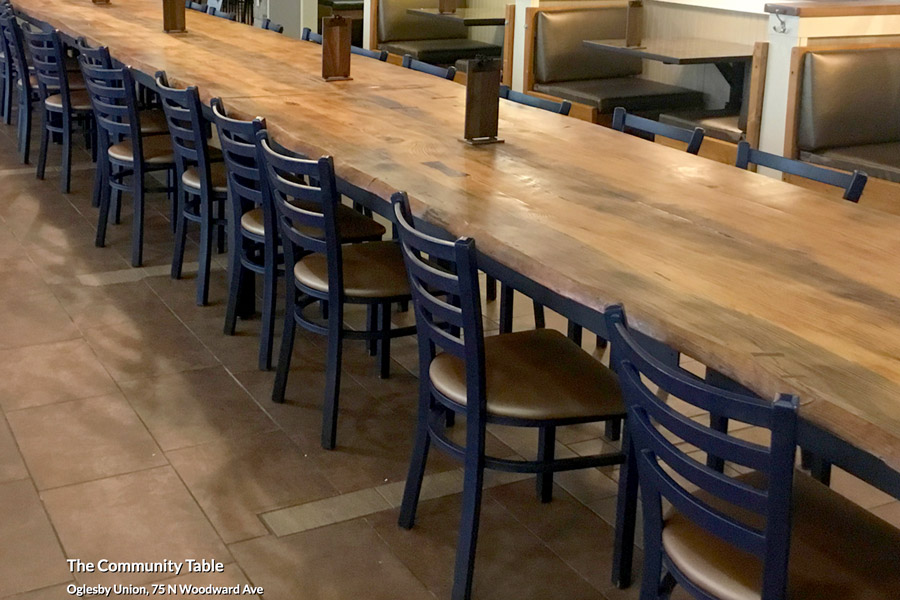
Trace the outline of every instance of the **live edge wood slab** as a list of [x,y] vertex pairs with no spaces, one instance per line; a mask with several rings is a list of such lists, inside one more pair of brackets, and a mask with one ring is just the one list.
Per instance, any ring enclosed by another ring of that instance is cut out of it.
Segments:
[[276,140],[307,155],[333,154],[340,177],[386,201],[395,190],[408,190],[415,214],[455,235],[474,236],[483,254],[562,296],[596,311],[623,301],[635,326],[770,398],[783,391],[800,394],[803,418],[881,459],[889,468],[900,468],[900,217],[833,200],[805,189],[580,121],[501,100],[500,133],[507,143],[475,147],[457,141],[463,131],[465,88],[454,83],[354,55],[350,82],[322,82],[320,46],[187,10],[187,34],[164,35],[158,0],[114,0],[108,5],[94,5],[88,0],[15,0],[16,8],[73,36],[84,35],[90,43],[107,45],[114,57],[148,74],[163,69],[175,85],[197,85],[204,102],[217,95],[237,117],[265,116]]

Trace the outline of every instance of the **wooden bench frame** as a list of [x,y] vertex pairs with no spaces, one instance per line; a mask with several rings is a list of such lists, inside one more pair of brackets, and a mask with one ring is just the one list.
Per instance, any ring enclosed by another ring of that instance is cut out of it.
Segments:
[[[784,157],[799,159],[798,137],[800,102],[805,56],[811,52],[867,49],[872,48],[900,48],[900,42],[884,42],[880,43],[798,46],[792,49],[784,143]],[[860,201],[862,205],[900,215],[900,184],[870,176]],[[808,188],[815,189],[834,197],[840,198],[839,190],[800,178],[786,176],[785,180]]]

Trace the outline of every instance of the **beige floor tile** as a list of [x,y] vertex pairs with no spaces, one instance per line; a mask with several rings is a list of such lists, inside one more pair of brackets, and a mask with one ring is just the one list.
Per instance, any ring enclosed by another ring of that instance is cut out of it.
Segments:
[[221,366],[124,382],[120,384],[124,394],[163,450],[168,451],[218,440],[252,435],[277,429],[276,425],[236,381]]
[[8,413],[7,418],[38,489],[47,489],[167,464],[165,457],[135,413],[120,393],[80,400],[25,409]]
[[56,297],[48,293],[8,298],[4,303],[4,308],[0,315],[0,350],[74,339],[79,336],[79,331],[66,313]]
[[105,327],[98,327],[85,330],[84,336],[108,371],[116,381],[125,381],[165,374],[209,367],[217,364],[216,359],[189,330],[173,316],[144,320],[135,320]]
[[855,503],[864,508],[869,509],[886,504],[894,499],[894,498],[859,479],[842,470],[837,468],[832,468],[831,488],[851,500]]
[[266,513],[260,516],[273,533],[279,537],[348,521],[375,513],[390,507],[390,503],[374,488],[368,488],[332,497]]
[[33,591],[15,595],[4,598],[4,600],[71,600],[74,596],[67,590],[69,584],[63,584],[43,588]]
[[[222,594],[208,593],[204,590],[210,586],[231,588],[238,585],[241,592],[241,598],[248,600],[259,599],[257,594],[243,594],[245,587],[250,584],[246,577],[237,564],[228,564],[222,573],[186,573],[154,583],[166,586],[165,598],[208,598]],[[153,595],[152,583],[147,589]],[[202,588],[194,594],[192,588]],[[181,587],[187,585],[187,590]]]
[[66,566],[65,558],[31,481],[21,480],[0,484],[0,505],[3,509],[0,513],[0,597],[42,588],[71,580],[71,576]]
[[44,280],[38,268],[24,253],[20,246],[16,242],[16,251],[8,256],[3,256],[0,261],[0,301],[4,302],[15,297],[20,298],[35,295],[51,293],[51,288]]
[[[170,466],[153,469],[45,491],[41,495],[67,555],[95,563],[102,558],[123,562],[175,561],[213,559],[226,564],[232,562],[231,556],[198,506]],[[78,582],[88,584],[141,584],[160,579],[157,573],[100,573],[76,573]]]
[[27,479],[29,475],[14,438],[8,426],[6,418],[0,415],[0,483],[22,479]]
[[265,587],[265,598],[272,600],[342,600],[353,598],[364,598],[368,600],[430,600],[434,598],[403,564],[395,557],[366,522],[352,521],[280,538],[269,536],[232,545],[231,550],[249,578],[257,585]]
[[68,284],[54,286],[53,291],[69,315],[79,328],[84,329],[126,323],[136,320],[144,320],[158,316],[165,319],[171,313],[167,307],[143,281],[99,286],[72,285]]
[[321,474],[312,460],[305,457],[283,432],[279,431],[200,445],[168,453],[168,458],[225,542],[230,543],[267,534],[266,529],[257,514],[277,508],[307,502],[335,495],[335,490]]
[[50,343],[0,351],[0,378],[3,382],[0,392],[0,407],[7,411],[57,402],[106,394],[117,391],[117,387],[88,344],[79,338],[69,341]]

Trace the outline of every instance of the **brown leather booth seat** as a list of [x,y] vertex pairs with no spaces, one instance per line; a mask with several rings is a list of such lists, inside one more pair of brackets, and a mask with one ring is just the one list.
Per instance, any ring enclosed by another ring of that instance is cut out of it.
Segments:
[[900,93],[900,48],[861,48],[826,51],[811,51],[804,56],[803,75],[800,85],[797,142],[801,160],[847,171],[862,170],[870,176],[900,183]]
[[658,120],[662,123],[693,130],[696,126],[705,130],[705,136],[736,144],[744,139],[746,132],[739,126],[740,115],[732,111],[719,109],[721,110],[702,110],[684,111],[661,114]]
[[437,8],[438,4],[437,0],[380,0],[378,4],[377,27],[379,49],[400,55],[410,54],[413,58],[432,64],[451,65],[460,59],[471,59],[477,56],[500,57],[503,48],[496,45],[469,39],[467,28],[463,24],[408,14],[408,8]]
[[622,7],[610,7],[539,12],[536,17],[533,72],[534,76],[533,89],[538,92],[597,107],[600,113],[610,113],[620,105],[630,112],[658,112],[662,110],[702,107],[703,102],[702,92],[640,78],[642,63],[641,59],[610,52],[602,52],[587,48],[582,41],[588,39],[625,38],[626,9]]

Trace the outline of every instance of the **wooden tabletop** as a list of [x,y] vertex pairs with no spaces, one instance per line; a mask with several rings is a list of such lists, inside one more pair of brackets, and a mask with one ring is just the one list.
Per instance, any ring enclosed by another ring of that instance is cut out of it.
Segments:
[[16,0],[17,8],[94,44],[107,44],[115,57],[148,73],[164,68],[173,84],[196,84],[204,101],[220,95],[231,112],[241,118],[263,115],[278,142],[310,155],[333,154],[339,176],[385,200],[396,190],[409,191],[414,213],[456,235],[472,235],[483,253],[568,298],[597,311],[623,301],[635,326],[771,398],[780,392],[796,392],[803,400],[801,416],[878,456],[895,470],[900,466],[900,218],[858,205],[830,200],[809,190],[675,150],[582,121],[503,101],[500,108],[500,133],[507,143],[473,147],[461,142],[466,89],[456,83],[353,55],[352,81],[328,83],[321,80],[321,46],[187,10],[187,34],[164,35],[158,0],[113,0],[111,5],[94,5],[88,0]]
[[704,64],[746,62],[752,61],[753,45],[694,38],[673,38],[671,39],[644,39],[639,46],[627,46],[624,39],[584,40],[584,44],[588,47],[615,52],[668,64]]
[[769,3],[765,5],[765,12],[792,16],[807,17],[863,16],[870,15],[889,15],[900,14],[900,1],[896,0],[836,0],[832,1],[816,0],[797,0],[799,1]]
[[496,10],[479,8],[457,8],[453,13],[441,13],[438,9],[432,8],[414,8],[406,10],[408,13],[420,16],[443,20],[448,20],[461,23],[466,26],[504,26],[506,23],[506,18]]

